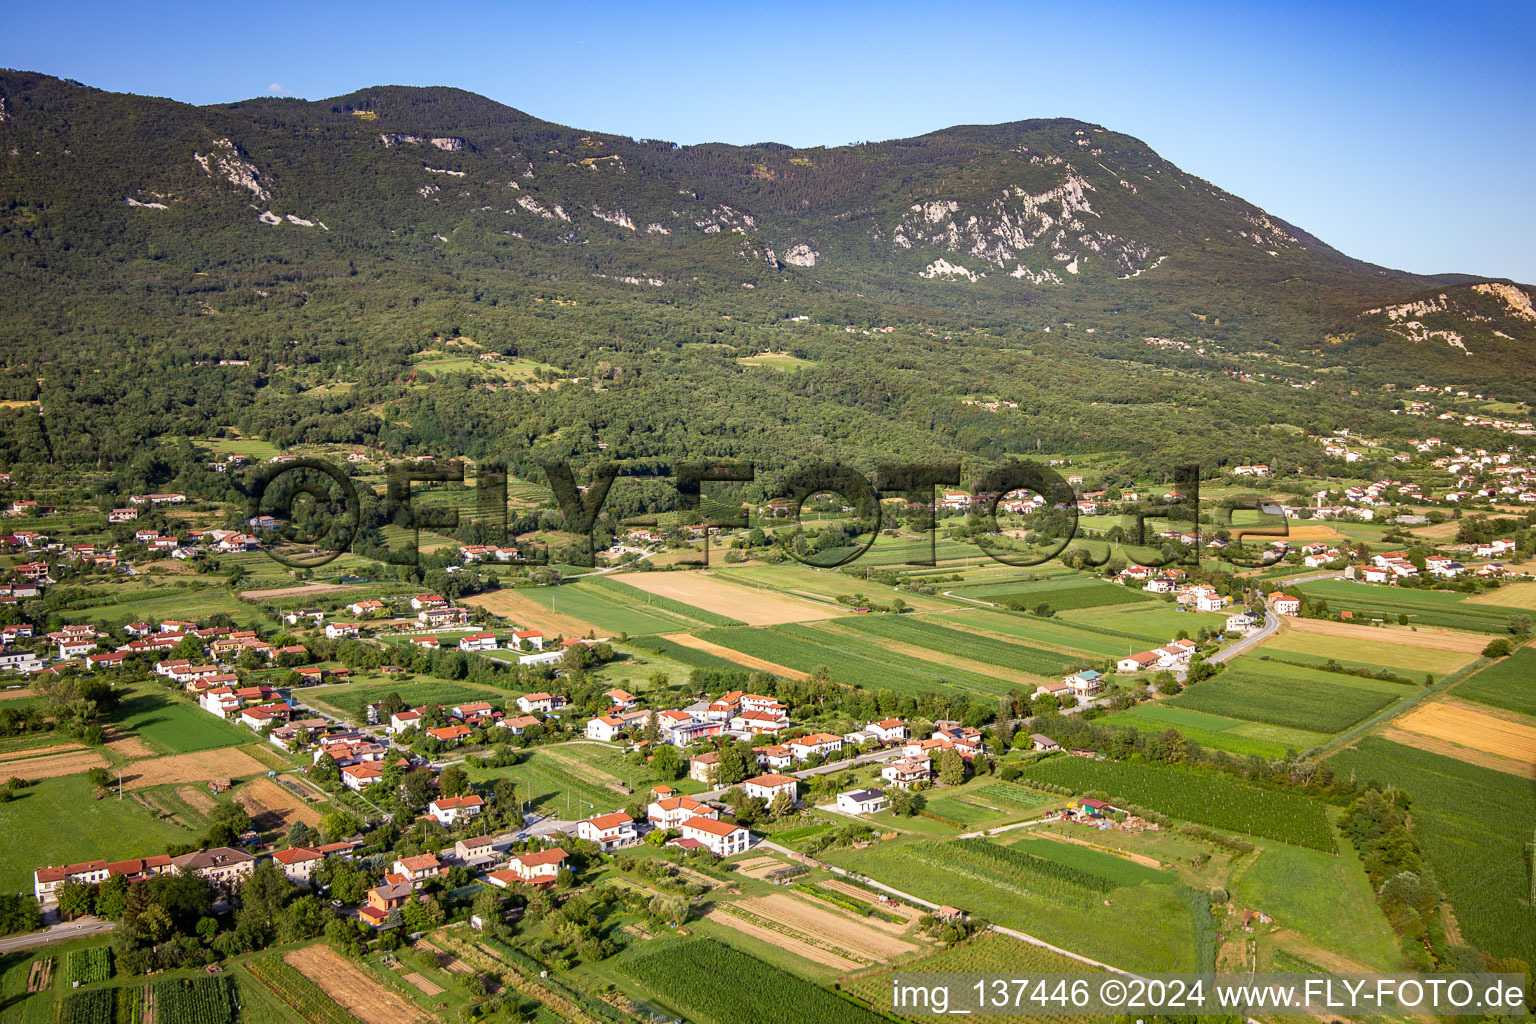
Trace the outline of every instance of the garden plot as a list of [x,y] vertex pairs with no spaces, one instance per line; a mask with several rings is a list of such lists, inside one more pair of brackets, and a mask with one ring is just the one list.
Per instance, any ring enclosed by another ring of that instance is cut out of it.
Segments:
[[286,832],[296,820],[312,827],[319,826],[322,816],[320,812],[280,784],[268,778],[258,778],[240,787],[236,794],[236,798],[262,830]]
[[311,946],[286,954],[283,959],[366,1024],[400,1024],[425,1019],[427,1015],[418,1008],[365,974],[353,964],[326,946]]

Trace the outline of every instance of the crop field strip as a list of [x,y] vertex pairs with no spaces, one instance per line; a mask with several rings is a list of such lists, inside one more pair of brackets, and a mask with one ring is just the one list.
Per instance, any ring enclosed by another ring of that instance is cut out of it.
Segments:
[[701,939],[691,939],[653,949],[619,962],[622,972],[654,997],[692,1019],[715,1024],[755,1024],[783,1018],[786,1010],[792,1007],[794,1024],[872,1024],[881,1019],[818,987],[726,945]]
[[645,650],[691,667],[715,670],[741,670],[742,666],[727,659],[683,645],[668,637],[648,636],[630,641],[631,646]]
[[[843,989],[877,1010],[891,1010],[892,979],[897,975],[954,973],[1018,976],[1053,973],[1097,973],[1096,969],[1038,946],[997,933],[983,932],[959,944],[894,969],[865,971],[843,982]],[[966,1020],[983,1024],[1087,1024],[1087,1017],[1010,1015],[1006,1016],[970,1015]],[[903,1018],[914,1021],[932,1020],[931,1015],[911,1015]]]
[[583,580],[558,586],[517,588],[516,594],[557,614],[573,616],[594,625],[600,635],[664,633],[697,628],[701,624],[694,620],[676,615],[660,607],[648,607],[644,603],[593,586]]
[[1453,692],[1454,697],[1536,717],[1536,648],[1525,647],[1516,651],[1510,656],[1486,666],[1465,680],[1455,685]]
[[[1058,863],[982,839],[958,840],[921,839],[910,842],[886,842],[861,851],[837,851],[823,858],[931,902],[954,906],[1004,926],[1022,929],[1065,948],[1129,969],[1191,970],[1195,964],[1189,911],[1175,874],[1162,873],[1165,884],[1117,885],[1114,879],[1070,863]],[[1093,853],[1085,849],[1067,848],[1070,856]]]
[[1075,576],[1022,584],[999,583],[952,588],[957,596],[980,599],[1002,604],[1012,601],[1021,602],[1031,607],[1042,602],[1057,611],[1137,603],[1156,599],[1144,591],[1083,576]]
[[1079,659],[1016,642],[1012,643],[971,632],[949,628],[931,619],[911,616],[869,615],[847,620],[843,626],[871,635],[931,649],[940,653],[950,653],[964,658],[1038,675],[1046,676],[1064,673]]
[[1149,808],[1182,820],[1330,852],[1337,849],[1324,807],[1316,800],[1291,791],[1265,788],[1218,772],[1166,766],[1056,756],[1023,769],[1023,782],[1037,781],[1067,787],[1077,792],[1104,791],[1112,800]]
[[1166,699],[1137,705],[1099,720],[1102,724],[1132,727],[1142,732],[1159,733],[1171,727],[1203,746],[1236,754],[1276,758],[1282,757],[1286,749],[1307,750],[1327,741],[1326,734],[1286,728],[1232,718],[1172,705]]
[[807,673],[824,664],[835,681],[868,689],[886,689],[915,696],[943,684],[991,696],[1007,692],[1013,684],[998,678],[952,669],[939,671],[919,659],[881,650],[877,644],[823,634],[807,626],[794,624],[765,628],[732,627],[704,631],[698,635],[711,642]]
[[1413,796],[1414,833],[1434,874],[1451,899],[1459,926],[1472,945],[1494,956],[1512,956],[1536,963],[1536,911],[1530,900],[1530,869],[1526,850],[1536,826],[1536,803],[1531,800],[1531,781],[1376,737],[1367,737],[1354,747],[1343,750],[1328,759],[1335,772],[1353,773],[1362,781],[1390,782]]
[[1525,613],[1519,608],[1467,602],[1462,595],[1439,591],[1416,591],[1331,579],[1302,584],[1297,589],[1308,598],[1326,600],[1331,611],[1350,610],[1357,616],[1377,617],[1396,622],[1400,613],[1408,615],[1412,624],[1463,629],[1486,633],[1505,633],[1511,617]]
[[[1306,669],[1265,666],[1260,669],[1241,664],[1243,659],[1220,675],[1192,685],[1168,701],[1172,706],[1289,728],[1329,734],[1341,732],[1396,700],[1394,694],[1348,684],[1356,678],[1342,673],[1310,673]],[[1410,692],[1405,687],[1398,687],[1404,697]],[[1315,678],[1320,675],[1338,679]]]
[[1518,715],[1447,700],[1438,700],[1420,704],[1391,722],[1395,729],[1427,736],[1515,761],[1528,766],[1536,765],[1536,721],[1520,721]]
[[[615,595],[621,600],[643,605],[648,609],[659,609],[708,626],[721,626],[744,625],[744,621],[672,597],[632,582],[636,573],[623,577],[596,576],[585,582],[590,585]],[[647,578],[670,574],[638,574]],[[645,597],[637,596],[637,590]]]

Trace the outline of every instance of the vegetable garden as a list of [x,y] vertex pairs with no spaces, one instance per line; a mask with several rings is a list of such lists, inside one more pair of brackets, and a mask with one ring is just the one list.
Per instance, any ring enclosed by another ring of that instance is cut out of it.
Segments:
[[153,988],[155,1024],[233,1024],[235,1017],[231,987],[226,977],[204,977],[191,979],[166,979],[155,982]]
[[65,983],[71,985],[86,985],[107,980],[111,974],[109,946],[97,946],[84,949],[71,950],[65,957]]
[[361,1024],[357,1017],[340,1005],[306,977],[283,961],[280,955],[270,955],[248,961],[245,968],[255,980],[310,1024]]

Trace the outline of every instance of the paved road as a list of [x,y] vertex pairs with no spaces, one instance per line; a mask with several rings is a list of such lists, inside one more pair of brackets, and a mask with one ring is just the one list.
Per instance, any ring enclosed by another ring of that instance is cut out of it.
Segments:
[[1238,641],[1233,645],[1214,654],[1206,660],[1210,663],[1219,663],[1224,662],[1242,653],[1273,635],[1280,628],[1280,618],[1267,607],[1264,611],[1264,624],[1260,629]]
[[78,920],[55,925],[42,931],[7,937],[0,940],[0,953],[4,953],[83,937],[95,934],[110,932],[115,926],[112,922],[91,918],[83,918]]

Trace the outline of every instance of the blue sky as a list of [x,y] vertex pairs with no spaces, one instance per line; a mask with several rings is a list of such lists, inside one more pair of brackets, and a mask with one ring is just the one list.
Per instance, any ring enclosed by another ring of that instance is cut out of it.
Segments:
[[1536,132],[1536,61],[1530,48],[1536,5],[1359,3],[905,3],[885,3],[667,4],[203,4],[29,3],[10,9],[0,41],[0,65],[57,74],[100,87],[210,104],[275,91],[319,99],[376,84],[454,85],[571,126],[686,143],[778,141],[800,146],[911,136],[953,124],[1070,115],[1139,137],[1174,162],[1360,258],[1418,272],[1459,271],[1536,282]]

